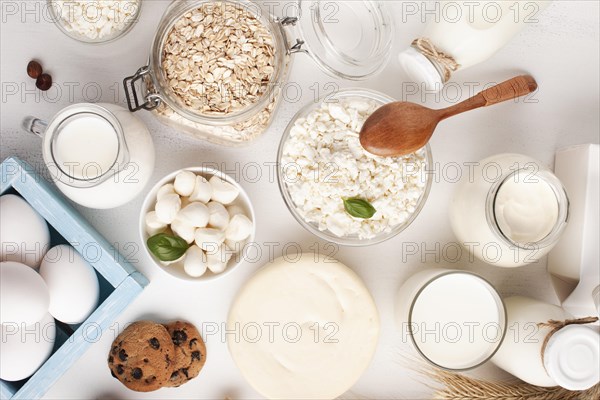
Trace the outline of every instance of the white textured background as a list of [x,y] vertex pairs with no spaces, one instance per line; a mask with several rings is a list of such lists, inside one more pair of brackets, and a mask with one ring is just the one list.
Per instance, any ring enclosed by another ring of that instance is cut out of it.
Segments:
[[[464,82],[498,82],[521,72],[533,73],[540,86],[536,103],[510,103],[455,118],[441,125],[431,144],[435,160],[443,167],[446,163],[475,161],[500,152],[522,152],[551,165],[555,150],[563,146],[599,141],[599,2],[592,1],[556,1],[540,18],[540,22],[526,30],[488,62],[457,74],[454,80],[465,89]],[[93,46],[81,44],[66,37],[40,14],[44,1],[2,1],[1,50],[1,78],[2,86],[0,159],[15,155],[35,165],[41,162],[41,140],[18,130],[21,119],[29,113],[46,119],[66,105],[91,99],[109,102],[124,101],[120,82],[145,64],[155,29],[168,2],[159,0],[145,0],[140,21],[127,36],[109,45]],[[352,390],[353,394],[374,398],[430,398],[430,391],[403,363],[403,356],[412,352],[407,344],[403,344],[393,328],[393,299],[396,289],[412,273],[427,266],[448,266],[476,271],[492,281],[504,295],[523,294],[554,302],[556,298],[545,270],[545,260],[521,269],[501,270],[481,263],[469,264],[465,255],[460,263],[450,264],[430,254],[422,260],[420,255],[403,260],[402,243],[414,242],[428,249],[454,241],[447,214],[447,207],[454,185],[442,180],[435,183],[425,209],[411,227],[391,241],[371,248],[342,248],[335,256],[360,274],[375,298],[382,320],[382,331],[378,350],[371,366]],[[283,104],[271,129],[261,138],[248,147],[237,149],[218,147],[191,140],[174,130],[161,125],[147,112],[137,113],[150,127],[157,149],[157,164],[152,183],[173,170],[206,162],[216,162],[241,179],[255,205],[258,223],[257,242],[280,242],[274,253],[280,256],[285,243],[298,242],[305,251],[325,245],[300,227],[288,212],[274,180],[269,179],[267,167],[259,183],[248,183],[234,167],[249,162],[274,162],[281,134],[293,114],[315,96],[309,87],[316,83],[323,89],[327,82],[336,82],[340,87],[353,86],[322,74],[306,55],[298,55],[294,63],[290,78],[304,89],[300,100]],[[245,382],[231,360],[225,344],[215,336],[208,339],[208,362],[200,377],[180,388],[145,394],[130,392],[110,376],[105,359],[115,332],[108,331],[47,394],[47,399],[116,398],[124,399],[147,398],[259,398]],[[162,320],[182,318],[198,324],[224,321],[232,299],[245,280],[268,259],[266,250],[261,262],[245,264],[227,277],[208,284],[190,284],[178,281],[157,269],[141,251],[134,255],[135,264],[152,282],[118,320],[121,325],[144,317]],[[139,209],[144,198],[141,194],[136,200],[118,210],[100,211],[79,208],[83,215],[104,235],[122,249],[129,242],[139,243],[137,231]],[[379,90],[398,98],[402,97],[403,75],[395,62],[395,55],[418,35],[422,27],[415,16],[402,23],[401,3],[390,1],[397,23],[396,43],[391,63],[381,75],[358,85]],[[26,76],[25,67],[32,57],[40,60],[62,90],[62,95],[36,96],[33,81]],[[428,95],[428,103],[441,108],[446,102]],[[17,4],[18,15],[5,13],[7,3]],[[488,366],[482,373],[501,376],[496,369]],[[95,82],[102,88],[101,98],[95,94]],[[71,100],[67,88],[69,81],[74,88]],[[407,100],[420,101],[420,95],[411,95]],[[18,93],[10,94],[17,84]]]

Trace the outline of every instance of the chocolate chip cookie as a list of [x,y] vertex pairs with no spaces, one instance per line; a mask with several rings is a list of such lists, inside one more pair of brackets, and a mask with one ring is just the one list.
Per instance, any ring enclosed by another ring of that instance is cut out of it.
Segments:
[[164,386],[167,387],[177,387],[198,376],[205,363],[206,357],[206,349],[205,344],[198,330],[190,323],[180,321],[176,321],[165,325],[171,337],[172,341],[175,348],[175,352],[172,373],[169,380]]
[[173,362],[175,350],[170,334],[164,326],[150,321],[138,321],[128,326],[113,342],[108,359],[108,364],[113,376],[130,389],[139,392],[149,392],[161,388],[170,378],[174,367]]

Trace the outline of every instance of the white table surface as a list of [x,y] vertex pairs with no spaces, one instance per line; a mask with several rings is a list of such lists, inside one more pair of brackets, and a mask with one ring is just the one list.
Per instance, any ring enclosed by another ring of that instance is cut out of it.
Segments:
[[[269,259],[266,242],[275,242],[275,256],[281,256],[286,245],[297,244],[306,252],[326,245],[304,230],[289,213],[266,163],[274,163],[281,133],[295,112],[315,96],[308,87],[334,82],[340,86],[365,86],[402,99],[404,76],[395,61],[395,55],[423,29],[418,17],[410,17],[402,23],[400,2],[391,2],[398,27],[392,61],[382,74],[358,85],[333,79],[321,72],[305,55],[297,55],[290,78],[303,89],[301,100],[284,102],[270,131],[247,148],[231,149],[194,141],[170,128],[161,125],[147,112],[137,113],[150,127],[157,149],[156,169],[151,183],[174,170],[204,162],[216,162],[239,179],[254,202],[258,223],[257,242],[263,245],[262,261],[245,264],[226,277],[209,284],[191,284],[176,280],[154,266],[142,251],[131,251],[131,243],[141,249],[136,227],[143,194],[122,208],[105,211],[77,208],[95,227],[112,242],[150,279],[151,283],[117,321],[116,329],[132,321],[145,318],[159,320],[186,319],[198,325],[224,322],[233,297],[246,280]],[[541,87],[533,102],[504,104],[493,109],[476,111],[445,122],[431,142],[434,158],[442,171],[448,163],[476,161],[499,152],[522,152],[552,166],[554,151],[562,146],[599,142],[599,3],[595,1],[556,1],[540,18],[540,22],[527,29],[488,62],[456,74],[454,81],[463,89],[462,100],[468,96],[467,82],[498,82],[524,71],[533,74]],[[69,103],[87,101],[124,102],[120,81],[146,62],[155,28],[168,1],[146,0],[139,24],[124,38],[108,45],[88,46],[67,38],[42,15],[44,1],[2,1],[1,74],[2,89],[0,159],[15,155],[42,169],[40,139],[20,132],[20,119],[31,114],[47,119]],[[370,367],[346,397],[430,399],[431,391],[407,365],[405,356],[414,354],[408,343],[403,343],[394,329],[392,300],[399,285],[415,271],[435,265],[476,271],[492,281],[503,295],[523,294],[553,302],[557,301],[543,260],[524,268],[505,270],[469,261],[465,253],[459,263],[449,263],[442,251],[406,257],[402,255],[403,243],[416,243],[424,251],[455,242],[447,216],[447,205],[455,185],[442,179],[435,183],[426,206],[412,226],[391,241],[369,248],[340,248],[335,256],[358,273],[374,296],[381,316],[382,330],[377,352]],[[111,377],[105,361],[116,330],[109,331],[46,393],[48,399],[117,398],[121,399],[198,398],[259,398],[242,377],[232,361],[225,342],[217,335],[207,337],[208,361],[200,376],[182,387],[145,394],[131,392]],[[40,97],[24,71],[29,59],[40,59],[63,92]],[[261,180],[253,184],[240,171],[250,161],[263,165]],[[489,365],[475,372],[490,376],[506,376]],[[443,107],[447,101],[428,94],[426,99],[433,107]],[[17,6],[18,14],[6,13],[8,2]],[[420,95],[409,95],[407,100],[420,101]],[[25,6],[35,11],[31,13],[25,13]]]

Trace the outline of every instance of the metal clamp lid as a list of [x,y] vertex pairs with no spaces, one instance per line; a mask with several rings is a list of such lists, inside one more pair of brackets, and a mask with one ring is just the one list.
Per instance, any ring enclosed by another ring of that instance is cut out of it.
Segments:
[[128,107],[131,112],[135,112],[144,109],[149,111],[158,107],[162,101],[158,94],[148,92],[144,98],[145,102],[141,103],[135,86],[137,81],[142,80],[142,83],[144,77],[150,73],[150,69],[149,66],[144,66],[137,71],[133,76],[127,77],[123,80],[123,83],[127,101]]

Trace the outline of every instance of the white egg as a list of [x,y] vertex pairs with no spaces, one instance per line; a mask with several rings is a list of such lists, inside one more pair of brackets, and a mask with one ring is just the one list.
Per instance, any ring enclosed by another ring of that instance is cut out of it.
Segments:
[[198,201],[206,204],[210,201],[212,196],[213,190],[211,185],[206,178],[200,176],[196,177],[195,187],[193,192],[190,196],[190,200],[194,202]]
[[5,195],[0,197],[0,261],[12,261],[22,263],[36,269],[39,267],[42,257],[49,248],[50,240],[50,234],[46,221],[24,200],[20,197],[15,195]]
[[240,191],[237,187],[223,180],[216,176],[213,176],[209,181],[212,187],[213,191],[212,196],[212,200],[219,202],[225,205],[231,204],[239,195]]
[[230,219],[229,214],[227,210],[224,205],[218,202],[212,201],[207,204],[210,214],[209,222],[209,226],[213,228],[224,230],[227,228]]
[[1,325],[0,356],[0,379],[13,382],[22,380],[34,374],[39,367],[46,361],[52,352],[56,336],[56,327],[55,322],[51,315],[46,313],[41,320],[33,325],[25,327],[18,324],[7,324]]
[[28,266],[17,262],[8,261],[0,263],[0,324],[12,323],[29,325],[40,321],[49,310],[50,297],[48,287],[40,275],[34,270]]
[[95,270],[73,247],[66,245],[59,245],[50,249],[43,259],[40,269],[40,274],[46,282],[50,295],[49,313],[58,320],[68,324],[78,324],[83,322],[96,308],[99,298],[99,283]]
[[176,177],[174,183],[174,187],[176,192],[180,195],[185,197],[189,196],[193,193],[195,186],[196,176],[193,172],[189,171],[181,171]]

